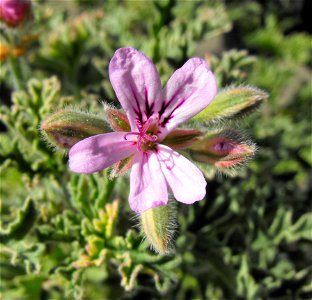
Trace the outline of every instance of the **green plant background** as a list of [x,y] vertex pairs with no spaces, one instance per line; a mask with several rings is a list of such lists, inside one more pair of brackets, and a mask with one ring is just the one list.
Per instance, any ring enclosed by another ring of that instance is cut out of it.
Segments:
[[[32,299],[224,299],[312,299],[311,266],[312,216],[311,211],[311,35],[295,29],[301,21],[298,10],[305,2],[287,1],[267,1],[262,5],[255,1],[180,1],[176,0],[152,1],[73,1],[38,1],[33,4],[34,19],[27,29],[39,37],[28,48],[25,56],[1,62],[0,74],[1,92],[1,231],[0,235],[1,279],[1,298],[5,300]],[[108,63],[116,48],[131,46],[143,52],[155,62],[163,82],[191,56],[205,57],[216,75],[219,88],[243,83],[257,86],[268,92],[270,97],[256,113],[229,124],[245,129],[257,144],[259,149],[254,159],[234,177],[218,176],[209,179],[207,198],[193,206],[178,205],[178,230],[175,253],[170,255],[155,255],[141,239],[134,215],[128,207],[127,198],[129,189],[127,176],[110,181],[107,172],[85,176],[68,172],[66,152],[52,150],[40,136],[39,127],[42,120],[53,111],[68,106],[84,109],[102,115],[101,100],[118,105],[108,78]],[[12,80],[12,66],[18,66],[15,70],[20,82]]]

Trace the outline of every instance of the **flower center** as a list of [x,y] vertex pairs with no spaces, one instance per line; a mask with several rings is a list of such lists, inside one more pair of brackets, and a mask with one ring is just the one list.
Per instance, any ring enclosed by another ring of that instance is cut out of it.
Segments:
[[154,145],[154,142],[156,142],[158,138],[157,135],[148,133],[147,132],[152,124],[154,120],[151,116],[147,121],[143,122],[137,119],[136,122],[137,127],[139,131],[137,132],[130,132],[126,134],[125,133],[124,139],[127,140],[129,136],[137,136],[137,147],[138,151],[146,151],[152,149]]

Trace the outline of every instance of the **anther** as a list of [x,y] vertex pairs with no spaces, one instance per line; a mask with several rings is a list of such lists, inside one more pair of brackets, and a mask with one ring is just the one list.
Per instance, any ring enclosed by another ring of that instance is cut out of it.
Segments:
[[148,140],[149,141],[154,142],[159,138],[155,135],[153,135],[151,136],[147,134],[144,134],[144,139]]
[[127,133],[124,135],[124,139],[127,140],[128,140],[127,137],[132,135],[139,136],[140,136],[140,133],[134,132],[131,132]]
[[136,119],[136,121],[135,122],[139,130],[141,131],[143,127],[140,121],[141,120]]

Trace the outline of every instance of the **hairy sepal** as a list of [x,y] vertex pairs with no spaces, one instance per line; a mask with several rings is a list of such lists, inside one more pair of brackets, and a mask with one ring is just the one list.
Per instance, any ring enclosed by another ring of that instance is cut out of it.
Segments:
[[197,130],[187,129],[178,129],[180,130],[175,130],[168,134],[168,135],[162,142],[162,144],[164,144],[173,149],[179,149],[184,148],[189,146],[193,143],[197,141],[199,137],[203,135],[202,131]]
[[110,174],[110,179],[113,179],[114,177],[118,177],[124,174],[132,167],[134,159],[134,155],[131,155],[131,156],[120,161],[115,164],[112,168],[112,170]]
[[192,121],[205,122],[216,122],[221,121],[227,119],[235,119],[245,115],[252,112],[260,106],[264,100],[268,99],[268,94],[260,89],[250,86],[242,86],[235,87],[229,87],[223,90],[218,93],[210,104],[202,111],[193,118]]
[[54,146],[65,149],[68,149],[78,142],[88,137],[99,134],[106,133],[111,131],[108,125],[103,118],[97,116],[92,114],[66,109],[54,113],[48,117],[42,122],[40,127],[41,131],[46,139]]
[[121,131],[130,132],[131,130],[130,124],[126,115],[119,110],[116,109],[108,105],[104,104],[104,109],[106,116],[106,118],[109,123],[114,131]]
[[173,251],[174,248],[173,243],[175,232],[177,225],[176,217],[177,219],[176,207],[175,203],[171,200],[167,205],[154,208],[148,210],[140,214],[140,218],[141,232],[146,239],[149,243],[151,248],[156,252],[160,254],[167,254]]

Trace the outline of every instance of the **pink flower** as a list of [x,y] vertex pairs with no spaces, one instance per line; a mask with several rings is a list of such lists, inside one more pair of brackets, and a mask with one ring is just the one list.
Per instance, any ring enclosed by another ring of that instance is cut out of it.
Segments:
[[202,110],[211,102],[217,91],[215,77],[204,60],[199,58],[193,58],[189,60],[171,76],[164,89],[162,89],[159,75],[152,61],[140,52],[132,48],[123,48],[116,51],[109,65],[109,72],[111,83],[120,102],[128,117],[132,132],[114,132],[96,135],[83,140],[74,145],[69,152],[69,166],[72,171],[79,173],[90,173],[97,172],[134,154],[134,159],[130,177],[130,190],[129,201],[131,209],[136,212],[141,213],[151,208],[168,204],[168,190],[172,192],[176,200],[187,204],[191,204],[204,198],[206,191],[206,181],[201,171],[187,159],[167,146],[161,144],[165,137],[178,126],[191,118]]
[[18,25],[24,20],[28,13],[30,8],[30,1],[28,0],[0,0],[0,20],[4,21],[8,25],[14,27]]

